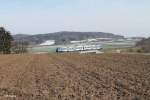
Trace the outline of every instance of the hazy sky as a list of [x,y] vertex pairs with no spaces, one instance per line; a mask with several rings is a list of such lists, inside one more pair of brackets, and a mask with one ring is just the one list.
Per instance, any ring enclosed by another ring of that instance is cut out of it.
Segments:
[[20,33],[31,34],[47,33],[51,32],[64,31],[91,31],[110,32],[127,36],[150,36],[150,0],[0,0],[0,26],[4,26],[5,27],[14,34]]

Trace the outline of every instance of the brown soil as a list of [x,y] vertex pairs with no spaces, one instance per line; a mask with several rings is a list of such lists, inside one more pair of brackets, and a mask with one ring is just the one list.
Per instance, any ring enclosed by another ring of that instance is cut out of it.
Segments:
[[52,54],[50,55],[46,54],[34,55],[28,54],[30,55],[0,55],[0,100],[150,100],[150,56],[146,55],[138,55],[116,54],[102,54],[98,55],[94,54]]

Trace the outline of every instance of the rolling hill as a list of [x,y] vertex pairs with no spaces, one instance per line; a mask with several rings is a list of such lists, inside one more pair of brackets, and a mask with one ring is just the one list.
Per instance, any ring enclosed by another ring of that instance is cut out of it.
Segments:
[[74,41],[87,39],[96,38],[113,38],[120,39],[124,38],[124,36],[116,35],[111,33],[97,32],[74,32],[64,31],[62,32],[58,32],[52,33],[42,34],[32,35],[18,34],[13,36],[16,41],[26,41],[30,43],[33,43],[38,44],[43,42],[47,40],[55,40],[57,45],[58,44],[70,43],[70,41]]

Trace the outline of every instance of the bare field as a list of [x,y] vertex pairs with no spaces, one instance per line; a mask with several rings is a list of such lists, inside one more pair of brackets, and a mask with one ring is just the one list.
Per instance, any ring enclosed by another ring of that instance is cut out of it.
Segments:
[[0,100],[150,100],[150,56],[146,55],[109,54],[102,54],[98,55],[92,54],[80,54],[82,55],[76,54],[44,54],[36,55],[28,54],[26,55],[0,55]]

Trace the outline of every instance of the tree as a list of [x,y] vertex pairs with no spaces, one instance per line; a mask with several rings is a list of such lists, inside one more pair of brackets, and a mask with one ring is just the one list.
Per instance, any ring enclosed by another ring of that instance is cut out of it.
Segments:
[[28,52],[27,47],[28,49],[28,42],[22,41],[14,41],[12,44],[12,48],[11,49],[12,53],[18,54],[23,53],[27,53]]
[[141,48],[141,51],[146,53],[149,52],[150,52],[150,37],[146,39],[144,39],[142,40],[137,43],[136,46]]
[[0,28],[0,52],[4,54],[10,54],[11,52],[11,42],[13,39],[13,38],[10,33],[10,32],[5,30],[5,28],[1,27]]

